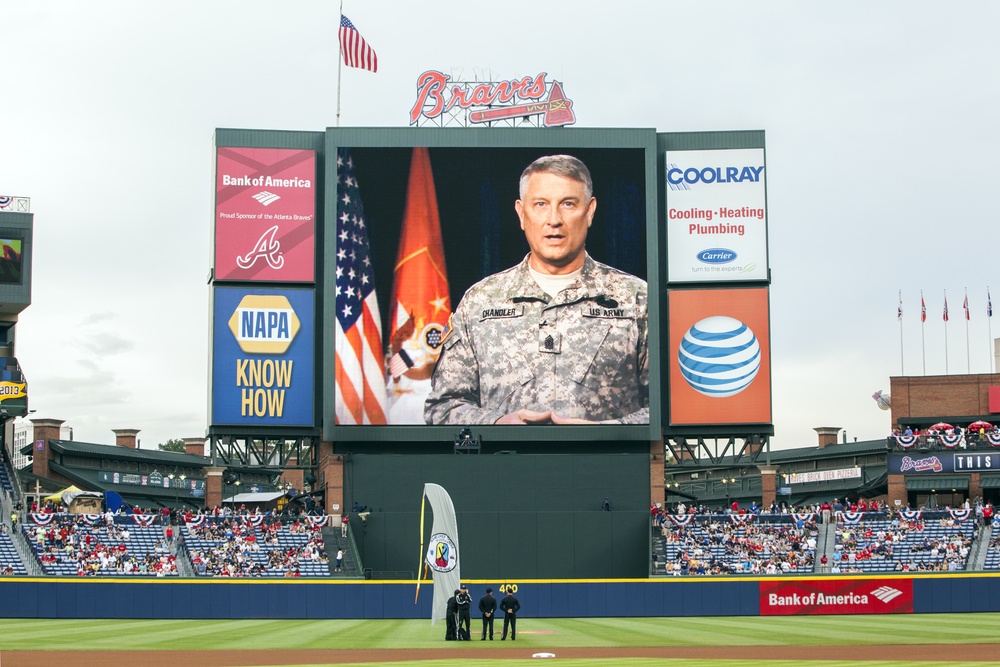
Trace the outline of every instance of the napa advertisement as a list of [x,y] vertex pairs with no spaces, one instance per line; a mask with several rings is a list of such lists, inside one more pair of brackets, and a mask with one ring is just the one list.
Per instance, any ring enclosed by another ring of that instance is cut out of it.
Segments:
[[212,382],[212,424],[282,426],[313,426],[314,412],[315,297],[313,289],[216,288],[214,292]]

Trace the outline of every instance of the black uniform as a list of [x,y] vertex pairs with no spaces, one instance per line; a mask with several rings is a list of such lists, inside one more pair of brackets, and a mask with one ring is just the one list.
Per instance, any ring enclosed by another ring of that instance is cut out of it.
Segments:
[[450,597],[447,602],[446,613],[446,640],[457,640],[457,610],[458,610],[456,598],[459,592],[457,589],[454,595]]
[[470,628],[471,622],[470,609],[472,600],[466,588],[462,588],[456,597],[458,612],[458,622],[457,627],[459,640],[471,640]]
[[503,630],[501,638],[502,640],[506,639],[509,625],[512,642],[516,638],[516,616],[517,612],[520,608],[520,604],[518,600],[512,593],[508,593],[500,602],[500,608],[504,613],[504,619]]
[[494,618],[497,607],[497,601],[492,595],[492,589],[487,589],[486,594],[479,600],[479,610],[482,615],[482,631],[481,640],[485,640],[487,635],[488,630],[489,639],[493,641],[494,627]]

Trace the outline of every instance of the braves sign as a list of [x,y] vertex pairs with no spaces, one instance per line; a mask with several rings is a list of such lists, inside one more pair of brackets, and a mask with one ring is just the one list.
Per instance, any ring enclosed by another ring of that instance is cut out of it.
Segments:
[[542,114],[542,124],[547,127],[570,125],[576,122],[571,100],[566,97],[558,81],[545,82],[546,73],[542,72],[533,77],[488,83],[466,83],[449,85],[450,77],[438,71],[430,70],[420,75],[417,82],[417,98],[410,112],[410,125],[416,124],[420,118],[432,119],[457,109],[468,110],[483,107],[487,108],[468,112],[467,118],[470,123],[487,123]]

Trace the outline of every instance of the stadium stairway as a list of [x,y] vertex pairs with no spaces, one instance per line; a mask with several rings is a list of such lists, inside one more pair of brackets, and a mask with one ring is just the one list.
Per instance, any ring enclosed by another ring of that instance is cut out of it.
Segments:
[[970,549],[969,557],[966,569],[974,571],[980,571],[984,570],[992,536],[993,526],[987,527],[984,526],[979,529]]
[[[361,570],[357,553],[349,530],[348,537],[344,538],[340,536],[341,528],[337,527],[324,527],[322,531],[324,545],[329,561],[330,576],[337,577],[355,578],[361,576]],[[346,551],[341,572],[335,572],[337,551],[342,548]]]
[[835,549],[836,539],[836,523],[832,521],[828,523],[821,524],[817,540],[816,556],[814,564],[814,572],[819,573],[825,573],[820,561],[823,555],[827,556],[828,562],[828,566],[826,571],[829,571],[829,565],[833,560],[833,553]]

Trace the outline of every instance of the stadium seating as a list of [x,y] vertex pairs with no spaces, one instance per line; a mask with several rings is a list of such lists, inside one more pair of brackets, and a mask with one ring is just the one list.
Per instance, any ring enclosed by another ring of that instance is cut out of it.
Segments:
[[164,538],[163,528],[157,520],[147,525],[138,524],[131,516],[115,516],[113,524],[108,525],[102,515],[84,515],[60,513],[46,515],[28,514],[22,526],[25,537],[33,547],[45,574],[61,576],[177,576],[176,560]]
[[908,518],[901,516],[892,517],[882,512],[865,514],[857,518],[850,517],[846,522],[842,516],[838,523],[834,555],[831,566],[834,572],[951,571],[966,570],[972,543],[976,535],[976,522],[970,519],[957,520],[948,512],[912,512]]
[[660,572],[680,576],[704,576],[738,574],[797,574],[813,572],[815,559],[815,544],[814,517],[807,518],[790,515],[735,515],[715,514],[707,515],[668,516],[654,542],[654,553],[666,569]]
[[27,570],[21,558],[14,545],[10,534],[4,532],[0,534],[0,576],[5,575],[27,575]]
[[259,517],[236,516],[228,517],[201,517],[183,524],[181,536],[197,576],[260,577],[330,577],[330,564],[323,543],[321,527],[312,527],[304,521],[266,523]]

